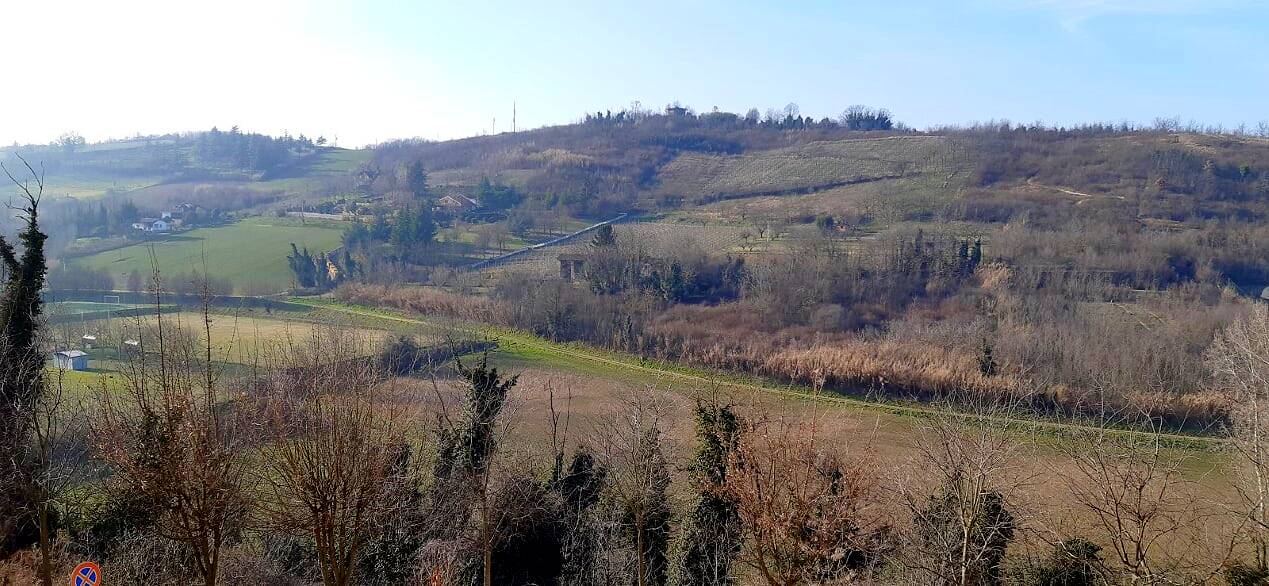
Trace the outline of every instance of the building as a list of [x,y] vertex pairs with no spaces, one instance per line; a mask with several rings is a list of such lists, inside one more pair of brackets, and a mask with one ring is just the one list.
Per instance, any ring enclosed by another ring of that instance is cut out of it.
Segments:
[[436,200],[437,207],[444,209],[462,212],[480,207],[479,202],[472,198],[459,194],[448,194]]
[[153,232],[166,232],[171,230],[173,226],[171,219],[155,218],[143,218],[132,224],[132,228],[140,231]]
[[560,278],[568,281],[572,281],[582,276],[582,272],[584,267],[585,256],[578,254],[573,254],[565,253],[558,256],[560,271]]
[[88,365],[89,355],[83,351],[75,350],[68,350],[53,353],[53,359],[57,368],[64,370],[79,371],[83,371],[88,369]]
[[139,355],[141,352],[141,344],[139,340],[133,339],[128,339],[124,341],[121,349],[124,354],[130,356]]
[[93,349],[97,341],[96,335],[89,334],[82,336],[81,341],[83,347],[87,350]]

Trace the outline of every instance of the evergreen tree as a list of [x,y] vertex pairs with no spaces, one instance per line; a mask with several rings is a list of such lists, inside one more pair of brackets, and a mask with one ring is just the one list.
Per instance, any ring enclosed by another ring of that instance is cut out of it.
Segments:
[[430,197],[430,192],[427,173],[421,161],[414,161],[407,166],[405,174],[406,190],[413,196],[415,200],[420,200],[427,201]]
[[[1099,568],[1102,564],[1099,546],[1085,539],[1072,538],[1055,545],[1048,559],[1024,571],[1013,581],[1020,584],[1033,584],[1039,586],[1091,586],[1102,583]],[[1256,581],[1242,582],[1230,578],[1230,574],[1227,570],[1226,577],[1228,582],[1233,585],[1252,584],[1264,584],[1264,580],[1269,576],[1260,576]]]
[[643,577],[636,583],[657,586],[666,584],[669,566],[668,560],[671,512],[667,492],[671,480],[665,458],[661,448],[657,429],[649,429],[637,444],[635,460],[640,462],[640,473],[647,472],[646,498],[639,499],[640,506],[647,506],[638,513],[632,510],[625,510],[623,526],[629,543],[636,544],[636,554],[643,564]]
[[430,205],[424,205],[414,217],[413,240],[414,244],[430,244],[434,241],[437,231],[437,225],[432,211]]
[[970,272],[974,271],[981,262],[983,257],[982,250],[982,244],[981,239],[976,239],[973,247],[970,253],[969,258]]
[[21,256],[4,237],[0,235],[0,259],[4,284],[0,299],[0,455],[0,510],[6,511],[0,517],[0,558],[39,540],[39,531],[31,516],[40,504],[31,502],[38,492],[29,483],[38,472],[26,455],[31,448],[31,428],[25,422],[32,421],[43,392],[43,354],[40,347],[41,316],[43,307],[39,292],[44,286],[47,269],[44,247],[46,236],[39,227],[38,210],[43,187],[42,177],[28,165],[28,169],[36,179],[35,189],[14,179],[26,197],[26,205],[17,210],[24,226],[17,236],[23,248]]
[[573,455],[567,470],[560,470],[562,461],[553,476],[552,488],[559,493],[563,506],[562,512],[564,529],[562,548],[564,562],[561,574],[561,585],[590,584],[588,579],[599,555],[595,533],[600,530],[591,519],[591,512],[600,499],[605,483],[606,471],[586,449],[580,447]]
[[[917,520],[916,529],[926,551],[935,557],[932,561],[937,567],[934,572],[941,577],[956,577],[955,583],[988,586],[1000,584],[1000,564],[1014,535],[1015,525],[1013,515],[1006,509],[1003,497],[996,491],[988,491],[977,496],[982,501],[975,506],[960,501],[954,492],[947,492],[931,497],[926,510]],[[967,510],[973,510],[973,518],[965,519],[960,516]]]
[[323,252],[319,252],[316,256],[312,257],[312,266],[313,282],[315,287],[320,290],[326,290],[330,288],[332,284],[328,261],[328,255]]
[[614,231],[611,224],[606,224],[597,229],[590,243],[590,247],[601,248],[616,246],[616,241]]
[[379,212],[375,214],[369,229],[370,238],[375,241],[381,242],[385,242],[389,240],[391,235],[391,227],[385,214]]
[[978,359],[980,371],[983,376],[995,376],[998,372],[998,365],[994,357],[993,348],[986,338],[984,338],[980,351],[979,359]]
[[316,277],[313,258],[307,250],[307,248],[299,250],[294,243],[291,243],[291,253],[287,256],[289,265],[298,285],[303,288],[311,288],[316,286]]
[[471,474],[484,473],[496,448],[495,426],[497,417],[505,404],[508,392],[518,383],[518,375],[506,377],[499,373],[498,369],[488,365],[489,353],[485,352],[473,366],[469,367],[456,357],[455,364],[460,376],[467,381],[466,412],[456,436],[455,469]]
[[407,207],[397,212],[395,221],[392,227],[389,242],[394,245],[399,246],[407,246],[413,244],[413,230],[415,222],[414,213],[411,207]]
[[695,409],[697,450],[690,469],[691,478],[698,500],[682,531],[679,569],[681,573],[675,577],[674,583],[684,586],[721,586],[729,584],[733,561],[741,546],[738,509],[735,502],[723,494],[721,489],[725,482],[728,462],[735,451],[740,432],[739,420],[730,406],[707,405],[698,401]]
[[344,231],[341,237],[341,241],[345,250],[349,248],[359,246],[370,241],[371,237],[370,230],[359,220],[353,220]]

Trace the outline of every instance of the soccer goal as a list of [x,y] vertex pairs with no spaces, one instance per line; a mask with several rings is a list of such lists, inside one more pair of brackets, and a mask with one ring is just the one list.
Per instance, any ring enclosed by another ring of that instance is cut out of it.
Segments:
[[119,295],[103,295],[103,303],[120,305],[121,298]]

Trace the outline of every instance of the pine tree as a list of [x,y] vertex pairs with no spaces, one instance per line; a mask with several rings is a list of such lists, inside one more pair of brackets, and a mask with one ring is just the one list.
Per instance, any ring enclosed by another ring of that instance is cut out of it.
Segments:
[[370,238],[375,241],[384,242],[390,239],[392,229],[385,215],[381,212],[375,214],[372,222],[369,228]]
[[414,226],[415,220],[412,208],[407,207],[397,212],[395,222],[392,227],[389,241],[394,245],[399,246],[407,246],[414,243],[413,236]]
[[435,238],[437,231],[437,226],[432,212],[430,206],[424,205],[420,211],[414,217],[413,240],[414,244],[431,244]]
[[430,192],[427,173],[421,161],[414,161],[407,166],[405,179],[407,189],[415,200],[426,200],[430,198]]

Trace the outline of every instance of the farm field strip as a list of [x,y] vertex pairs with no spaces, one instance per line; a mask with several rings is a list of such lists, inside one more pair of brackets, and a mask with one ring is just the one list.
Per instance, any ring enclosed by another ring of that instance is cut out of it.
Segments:
[[[547,363],[560,363],[587,371],[604,373],[628,379],[632,375],[640,379],[653,378],[661,382],[668,378],[697,387],[724,388],[762,393],[792,399],[826,403],[847,408],[913,418],[928,418],[948,414],[945,410],[908,404],[860,399],[833,394],[814,393],[813,389],[791,385],[777,386],[773,383],[639,359],[633,356],[580,345],[555,343],[524,332],[483,324],[467,324],[452,325],[452,329],[471,335],[497,339],[514,353],[528,350],[528,357]],[[1075,431],[1097,429],[1075,422],[1063,422],[1041,419],[952,413],[961,418],[995,421],[1009,427],[1041,431],[1061,438]],[[295,298],[294,302],[336,311],[437,328],[441,327],[423,318],[408,317],[393,311],[307,298]],[[1214,449],[1224,443],[1218,438],[1170,433],[1157,434],[1174,447],[1203,450]],[[1109,431],[1129,437],[1152,438],[1155,434],[1138,430],[1123,429]]]
[[152,271],[150,253],[152,249],[163,272],[169,275],[186,274],[201,269],[206,257],[208,273],[213,277],[229,279],[237,287],[251,286],[270,288],[270,292],[283,290],[292,279],[286,260],[291,243],[317,251],[328,251],[340,246],[341,229],[319,223],[303,225],[265,218],[249,218],[228,225],[193,229],[150,242],[139,243],[79,258],[73,261],[74,265],[107,271],[117,280],[134,270],[146,276]]

